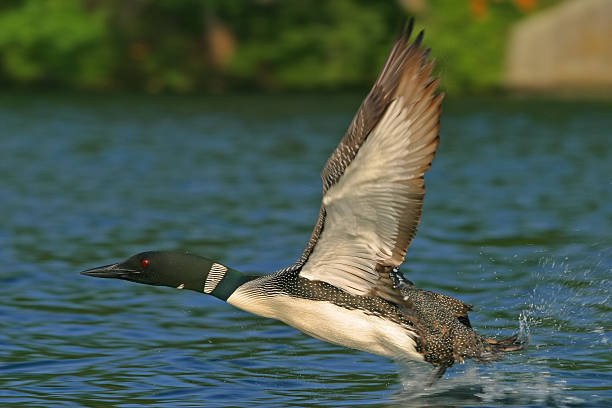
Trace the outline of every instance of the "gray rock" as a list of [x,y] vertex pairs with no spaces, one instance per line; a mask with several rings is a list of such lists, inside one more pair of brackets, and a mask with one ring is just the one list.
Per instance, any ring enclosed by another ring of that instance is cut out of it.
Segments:
[[545,91],[563,92],[570,91],[595,91],[612,96],[612,0],[568,0],[555,7],[534,15],[518,23],[512,30],[507,51],[505,78],[505,85],[512,90]]

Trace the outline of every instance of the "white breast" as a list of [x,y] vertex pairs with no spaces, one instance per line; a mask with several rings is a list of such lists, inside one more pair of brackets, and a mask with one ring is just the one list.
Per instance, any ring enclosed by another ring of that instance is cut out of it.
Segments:
[[411,336],[416,337],[415,333],[398,324],[380,317],[369,315],[358,309],[350,310],[337,306],[329,302],[295,298],[284,295],[276,295],[272,297],[254,297],[239,288],[228,298],[227,302],[243,310],[258,315],[279,320],[311,336],[328,342],[394,359],[400,358],[420,361],[424,361],[422,355],[416,351],[416,344]]

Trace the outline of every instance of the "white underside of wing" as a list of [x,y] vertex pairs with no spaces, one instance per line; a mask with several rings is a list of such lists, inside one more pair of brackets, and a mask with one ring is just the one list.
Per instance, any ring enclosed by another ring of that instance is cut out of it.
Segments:
[[403,97],[398,97],[389,106],[382,119],[366,140],[337,183],[330,187],[323,198],[326,214],[325,224],[316,246],[299,274],[305,278],[324,281],[355,295],[367,295],[378,280],[376,265],[397,266],[403,261],[404,252],[393,254],[393,250],[400,234],[409,234],[408,228],[414,228],[418,219],[422,198],[423,186],[421,177],[428,168],[436,146],[432,142],[438,133],[421,126],[416,134],[411,128],[413,124],[408,111],[413,107],[404,105]]

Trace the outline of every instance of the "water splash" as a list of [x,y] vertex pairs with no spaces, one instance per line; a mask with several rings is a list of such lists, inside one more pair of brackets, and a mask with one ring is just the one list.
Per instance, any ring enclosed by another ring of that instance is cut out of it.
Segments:
[[538,339],[554,339],[567,334],[570,343],[577,341],[581,335],[591,334],[590,343],[608,344],[609,340],[612,306],[610,302],[610,280],[612,269],[612,248],[597,248],[593,256],[574,260],[567,256],[561,258],[550,256],[540,256],[537,270],[532,277],[535,283],[522,313],[522,320],[526,329],[532,328]]
[[521,311],[518,321],[519,321],[519,330],[518,339],[525,342],[528,345],[531,341],[531,330],[529,322],[529,315],[525,311]]
[[402,407],[414,407],[433,406],[437,407],[476,406],[519,406],[552,407],[570,407],[582,404],[584,400],[567,394],[565,383],[561,381],[554,381],[550,374],[545,373],[535,376],[530,373],[517,374],[497,365],[496,371],[468,364],[457,369],[453,376],[444,379],[427,388],[423,386],[431,376],[421,368],[421,372],[416,374],[415,368],[404,367],[401,371],[402,380],[401,389],[393,395],[392,399]]
[[[528,341],[530,346],[522,352],[510,354],[506,360],[487,366],[477,366],[472,363],[453,366],[442,380],[429,387],[425,386],[431,377],[430,371],[421,365],[404,366],[400,369],[401,389],[392,397],[399,405],[408,407],[427,406],[521,406],[525,405],[543,407],[608,406],[609,396],[605,374],[598,379],[592,377],[593,367],[599,367],[603,375],[610,364],[608,345],[611,331],[610,280],[612,269],[612,249],[599,247],[591,247],[590,255],[576,258],[568,256],[559,257],[541,253],[537,254],[537,262],[518,285],[524,289],[525,299],[518,316],[519,338]],[[592,384],[593,389],[582,393],[575,392],[583,386],[586,377]],[[519,270],[525,261],[518,256],[509,267]],[[578,347],[584,350],[579,363],[571,352]],[[580,367],[588,364],[588,369]]]

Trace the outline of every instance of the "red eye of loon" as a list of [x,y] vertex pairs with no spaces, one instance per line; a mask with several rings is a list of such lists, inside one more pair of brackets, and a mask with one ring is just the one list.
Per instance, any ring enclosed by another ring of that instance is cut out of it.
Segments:
[[141,265],[144,267],[146,267],[149,263],[148,259],[142,259],[141,261]]

